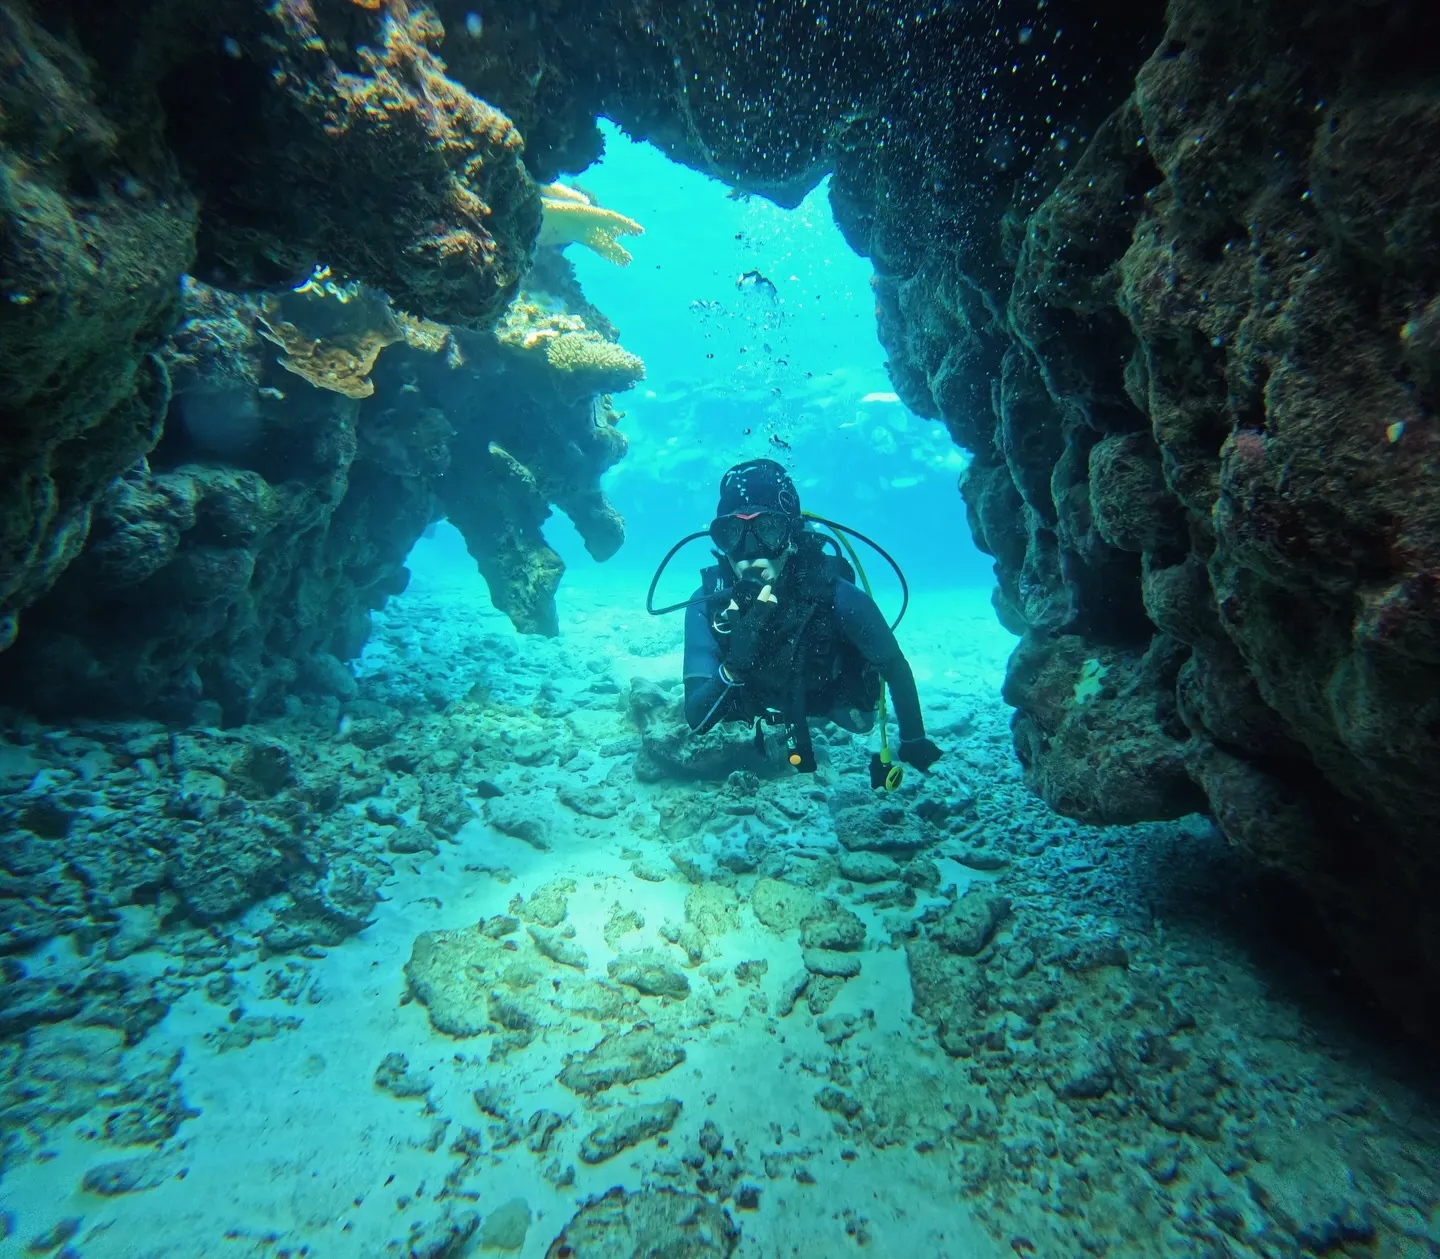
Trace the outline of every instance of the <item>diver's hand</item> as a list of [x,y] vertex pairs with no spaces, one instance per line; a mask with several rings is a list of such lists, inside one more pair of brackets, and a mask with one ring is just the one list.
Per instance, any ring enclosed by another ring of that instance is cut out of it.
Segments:
[[[742,674],[754,668],[765,642],[767,633],[779,604],[770,585],[765,584],[747,610],[738,616],[729,635],[725,663],[731,674]],[[732,606],[738,614],[739,608],[732,600]]]
[[923,737],[915,739],[901,739],[897,753],[901,760],[925,772],[943,755],[942,751],[930,738]]

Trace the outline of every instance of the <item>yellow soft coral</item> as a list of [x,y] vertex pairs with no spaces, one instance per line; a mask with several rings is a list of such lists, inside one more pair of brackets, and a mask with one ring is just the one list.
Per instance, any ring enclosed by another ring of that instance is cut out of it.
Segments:
[[628,266],[633,256],[619,242],[618,237],[644,234],[644,228],[634,220],[598,205],[580,190],[558,183],[541,186],[543,216],[539,244],[560,247],[572,243],[580,243],[618,266]]

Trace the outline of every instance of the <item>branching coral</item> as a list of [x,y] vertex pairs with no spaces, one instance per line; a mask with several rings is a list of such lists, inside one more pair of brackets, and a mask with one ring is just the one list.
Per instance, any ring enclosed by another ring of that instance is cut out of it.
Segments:
[[546,343],[546,356],[550,366],[558,371],[594,378],[594,388],[609,391],[619,391],[630,387],[644,377],[644,363],[637,355],[587,329],[583,331],[563,332]]
[[580,243],[618,266],[627,266],[632,260],[632,256],[617,237],[643,234],[644,228],[633,219],[599,206],[591,197],[577,189],[560,183],[552,183],[541,188],[543,214],[539,245],[560,247],[572,243]]

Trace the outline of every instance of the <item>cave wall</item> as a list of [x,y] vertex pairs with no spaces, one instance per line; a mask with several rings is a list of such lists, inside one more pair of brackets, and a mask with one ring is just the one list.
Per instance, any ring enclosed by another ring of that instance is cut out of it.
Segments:
[[370,611],[405,586],[404,556],[433,519],[456,516],[500,606],[524,629],[555,633],[554,594],[564,567],[539,532],[553,502],[572,516],[594,554],[606,559],[623,540],[623,522],[597,487],[600,476],[626,449],[604,397],[644,374],[583,296],[559,250],[540,249],[537,278],[554,290],[545,307],[511,305],[535,260],[543,198],[523,163],[524,140],[510,120],[448,76],[436,49],[445,34],[432,9],[408,2],[190,5],[159,0],[122,11],[83,0],[34,8],[0,4],[0,33],[12,72],[0,84],[0,157],[5,173],[0,250],[8,301],[0,305],[0,490],[0,698],[44,715],[145,713],[171,722],[234,723],[275,711],[290,694],[353,692],[346,662],[364,645]]
[[[1353,4],[1255,5],[1175,0],[1165,36],[1078,162],[1027,220],[998,328],[1004,355],[992,379],[991,429],[963,488],[978,534],[997,556],[997,610],[1023,637],[1006,680],[1017,748],[1031,785],[1059,810],[1094,822],[1135,821],[1207,807],[1232,842],[1303,887],[1349,959],[1404,1021],[1427,1026],[1440,998],[1440,923],[1423,892],[1440,873],[1440,799],[1431,769],[1440,746],[1440,676],[1434,591],[1440,567],[1435,371],[1440,189],[1432,158],[1440,131],[1440,86],[1419,48],[1434,47],[1440,26],[1428,8]],[[956,306],[949,290],[919,274],[908,299],[931,325]],[[916,354],[938,411],[950,420],[953,391],[945,360]]]
[[434,49],[443,34],[431,10],[396,2],[380,12],[342,0],[266,5],[243,0],[150,0],[118,7],[103,0],[0,3],[0,40],[8,67],[0,82],[0,273],[6,277],[0,317],[0,650],[15,642],[22,611],[46,593],[83,549],[101,499],[160,439],[171,387],[162,362],[166,339],[180,316],[182,273],[240,292],[300,283],[318,261],[382,289],[408,310],[481,331],[491,328],[519,287],[540,225],[540,197],[522,162],[523,141],[510,121],[447,77]]

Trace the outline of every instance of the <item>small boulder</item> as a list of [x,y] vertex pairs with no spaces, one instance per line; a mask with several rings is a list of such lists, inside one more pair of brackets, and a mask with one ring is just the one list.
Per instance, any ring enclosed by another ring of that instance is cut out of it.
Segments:
[[483,811],[487,822],[496,831],[519,840],[540,851],[548,851],[551,846],[549,829],[544,817],[536,812],[533,804],[506,796],[496,796],[486,800]]
[[681,972],[668,966],[663,957],[651,952],[623,954],[608,964],[607,971],[612,981],[634,989],[643,995],[682,1000],[690,995],[691,987],[688,978]]
[[801,943],[803,948],[817,950],[853,951],[862,947],[867,936],[863,921],[851,911],[833,901],[828,900],[821,903],[801,924]]
[[931,928],[930,938],[948,952],[965,956],[974,956],[989,942],[999,924],[1010,910],[1010,900],[988,887],[969,891]]

